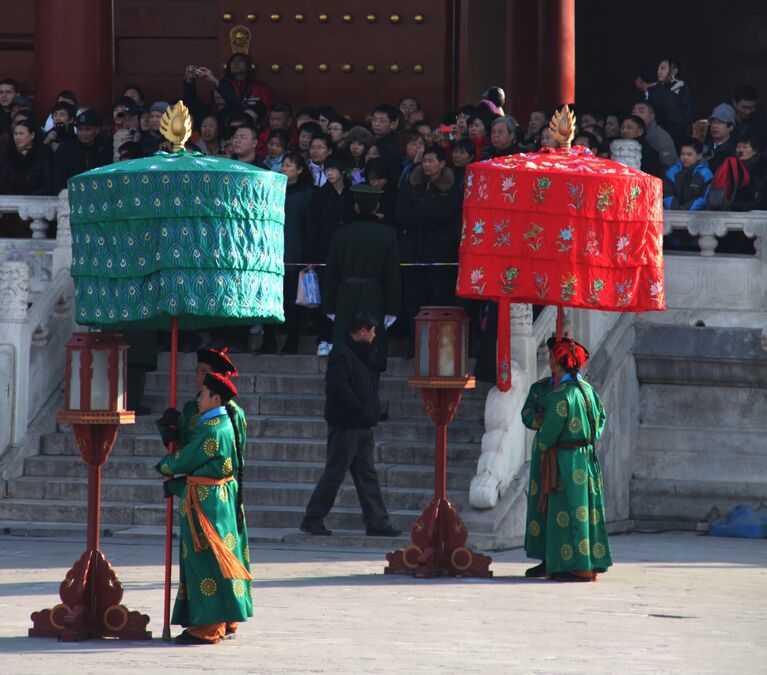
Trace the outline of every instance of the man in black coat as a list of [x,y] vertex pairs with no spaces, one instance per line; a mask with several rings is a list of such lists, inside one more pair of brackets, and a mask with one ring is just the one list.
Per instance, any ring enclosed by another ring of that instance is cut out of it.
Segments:
[[309,501],[300,529],[311,535],[331,535],[331,531],[324,526],[324,519],[332,508],[347,471],[351,473],[362,509],[368,536],[398,536],[402,533],[392,526],[383,499],[374,462],[374,438],[372,429],[380,418],[380,403],[377,391],[377,373],[370,360],[371,345],[376,333],[376,318],[370,313],[358,313],[352,319],[348,335],[335,343],[329,359],[325,377],[326,387],[325,419],[328,425],[327,458],[323,473]]
[[112,163],[112,150],[111,143],[100,134],[101,126],[101,117],[92,110],[86,109],[75,118],[76,136],[68,139],[59,147],[53,158],[52,177],[52,186],[55,194],[66,188],[68,179],[77,174]]

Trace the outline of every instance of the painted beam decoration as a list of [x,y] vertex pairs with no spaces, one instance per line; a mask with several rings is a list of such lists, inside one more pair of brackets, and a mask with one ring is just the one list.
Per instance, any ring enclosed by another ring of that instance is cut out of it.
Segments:
[[178,316],[180,329],[195,329],[213,326],[283,321],[283,235],[286,176],[234,161],[193,152],[180,151],[172,153],[160,152],[151,157],[113,164],[77,175],[68,181],[73,243],[72,275],[75,283],[77,323],[108,329],[169,329],[171,317]]
[[498,366],[497,384],[503,391],[510,387],[510,354],[502,354],[510,341],[507,320],[510,302],[629,312],[664,310],[662,182],[657,178],[618,163],[594,156],[589,150],[579,146],[568,149],[545,149],[538,153],[522,153],[469,165],[466,176],[457,295],[466,298],[498,300],[499,304]]

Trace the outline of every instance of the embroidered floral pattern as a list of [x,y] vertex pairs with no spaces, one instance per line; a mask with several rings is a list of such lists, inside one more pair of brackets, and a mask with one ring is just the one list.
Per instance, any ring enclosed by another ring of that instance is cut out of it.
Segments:
[[584,199],[584,188],[583,184],[569,183],[567,185],[569,201],[568,206],[576,210],[580,209],[583,205]]
[[543,244],[543,236],[544,228],[536,223],[531,223],[529,229],[522,236],[523,239],[527,240],[527,246],[535,252],[539,251]]
[[510,376],[509,367],[508,363],[504,362],[498,367],[497,371],[497,375],[501,382],[507,382]]
[[557,245],[559,252],[565,252],[571,249],[573,245],[574,233],[574,227],[569,227],[560,229]]
[[657,306],[662,307],[664,299],[664,295],[663,284],[661,281],[656,281],[650,283],[649,295],[652,302]]
[[630,189],[627,201],[624,210],[627,213],[632,214],[636,206],[637,201],[642,192],[641,187],[635,186]]
[[576,295],[577,277],[573,273],[568,274],[563,274],[560,286],[560,296],[563,301],[569,301]]
[[542,204],[545,200],[547,191],[551,188],[552,183],[550,179],[545,177],[540,177],[535,180],[533,186],[533,201],[538,204]]
[[536,293],[539,298],[544,298],[548,295],[549,287],[549,279],[547,274],[543,273],[543,274],[534,271],[533,275],[534,281],[534,285],[536,289]]
[[494,231],[496,235],[493,245],[496,248],[510,245],[510,234],[509,227],[510,221],[508,219],[499,221],[494,224]]
[[599,256],[601,251],[600,247],[600,243],[596,233],[594,230],[588,230],[586,236],[586,243],[584,251],[586,255]]
[[517,194],[515,178],[510,175],[503,178],[501,186],[503,199],[506,203],[513,204],[516,200]]
[[598,278],[593,280],[587,300],[590,304],[597,305],[600,303],[600,294],[603,290],[605,286],[605,282],[601,279]]
[[612,198],[614,194],[614,187],[608,184],[604,184],[598,187],[596,209],[600,212],[606,211],[608,207],[612,205]]
[[501,292],[506,295],[513,293],[514,289],[514,282],[518,275],[520,269],[512,267],[508,267],[501,275]]
[[618,307],[627,306],[631,301],[633,295],[631,286],[632,284],[631,279],[620,282],[616,282],[615,289],[616,287],[617,305]]
[[484,240],[485,228],[485,221],[480,219],[475,221],[472,230],[472,244],[476,246],[481,244]]
[[471,289],[475,293],[481,295],[484,293],[485,283],[483,283],[484,275],[483,268],[479,267],[471,271],[470,276]]
[[617,237],[616,248],[616,255],[617,259],[626,262],[628,261],[628,252],[630,244],[630,235],[622,235]]

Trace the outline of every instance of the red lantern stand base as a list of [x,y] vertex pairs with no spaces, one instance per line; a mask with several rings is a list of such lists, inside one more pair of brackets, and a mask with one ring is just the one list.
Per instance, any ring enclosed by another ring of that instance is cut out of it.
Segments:
[[128,609],[121,603],[123,592],[119,579],[99,547],[101,467],[106,460],[115,442],[119,424],[134,421],[134,414],[130,412],[106,413],[79,413],[68,411],[59,414],[58,421],[71,422],[78,447],[88,467],[88,517],[86,550],[65,576],[59,591],[61,603],[51,608],[32,613],[33,626],[27,634],[31,637],[56,637],[63,641],[78,641],[93,638],[117,638],[135,640],[151,639],[151,632],[146,630],[150,617]]
[[427,578],[439,576],[492,577],[493,573],[488,569],[492,558],[472,551],[466,546],[468,532],[457,513],[446,497],[446,437],[447,425],[453,418],[459,406],[462,390],[474,387],[474,379],[457,379],[454,383],[424,378],[411,378],[410,386],[420,386],[426,408],[436,427],[435,472],[435,496],[418,518],[411,530],[411,543],[405,548],[387,554],[388,567],[384,570],[385,574],[410,574],[418,577]]

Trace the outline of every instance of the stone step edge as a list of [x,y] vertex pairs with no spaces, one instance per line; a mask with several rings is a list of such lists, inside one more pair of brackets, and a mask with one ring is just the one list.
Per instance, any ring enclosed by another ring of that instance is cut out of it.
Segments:
[[640,434],[643,429],[658,431],[690,431],[701,432],[701,430],[711,431],[717,434],[730,434],[734,433],[743,434],[752,434],[762,436],[767,434],[767,427],[761,428],[756,428],[750,427],[746,429],[737,426],[733,427],[726,427],[718,425],[712,429],[699,425],[695,426],[654,424],[642,422],[639,427]]

